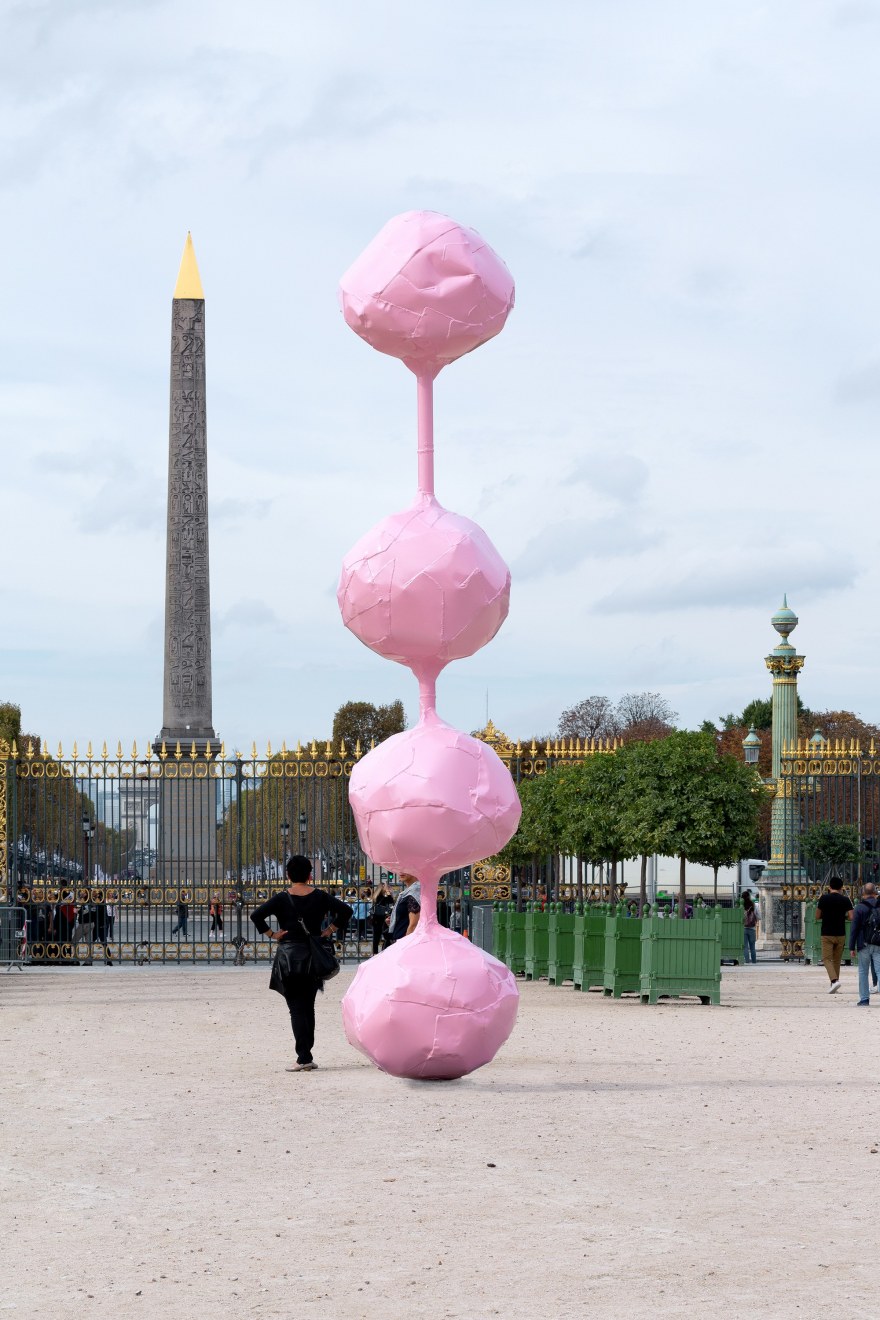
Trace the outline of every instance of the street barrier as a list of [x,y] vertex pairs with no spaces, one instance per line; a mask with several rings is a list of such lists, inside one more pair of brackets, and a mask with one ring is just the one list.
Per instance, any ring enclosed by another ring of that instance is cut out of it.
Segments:
[[22,971],[27,954],[27,912],[22,906],[1,906],[0,911],[0,965],[5,965],[9,971],[15,967]]

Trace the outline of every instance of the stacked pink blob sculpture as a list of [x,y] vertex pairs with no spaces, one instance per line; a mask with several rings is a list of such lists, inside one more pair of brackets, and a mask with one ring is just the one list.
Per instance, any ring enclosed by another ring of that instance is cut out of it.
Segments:
[[376,863],[421,881],[421,916],[415,932],[361,966],[342,1002],[347,1039],[386,1072],[408,1078],[447,1079],[460,1077],[491,1060],[512,1031],[518,1006],[516,980],[502,963],[436,921],[437,888],[441,875],[496,853],[514,835],[521,809],[510,774],[490,747],[449,726],[436,713],[436,679],[447,663],[473,654],[493,638],[509,612],[510,572],[484,532],[469,519],[443,508],[434,496],[433,381],[441,368],[499,333],[513,304],[515,286],[506,267],[479,235],[434,212],[408,212],[389,221],[342,279],[339,294],[346,322],[375,349],[401,359],[418,378],[418,494],[409,509],[387,516],[355,545],[344,560],[337,596],[345,625],[370,649],[411,669],[419,682],[420,716],[417,726],[382,743],[355,766],[350,783],[350,799],[364,852]]

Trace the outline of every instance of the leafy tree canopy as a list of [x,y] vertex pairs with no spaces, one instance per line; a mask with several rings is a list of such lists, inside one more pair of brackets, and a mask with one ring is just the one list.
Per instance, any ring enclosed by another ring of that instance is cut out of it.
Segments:
[[0,703],[0,739],[4,740],[11,746],[12,742],[19,739],[21,731],[21,710],[19,706],[10,702]]
[[344,704],[338,709],[334,717],[332,733],[333,745],[338,747],[339,741],[344,739],[347,745],[353,748],[358,740],[365,752],[373,741],[378,743],[393,735],[405,731],[406,719],[402,701],[398,699],[387,705],[377,705],[364,701],[351,701]]
[[673,731],[678,715],[662,695],[655,692],[625,693],[615,704],[606,696],[592,695],[561,713],[556,736],[582,738],[621,738],[626,741],[643,741],[666,737]]
[[[747,731],[750,726],[754,726],[756,730],[772,729],[772,695],[765,698],[755,698],[747,704],[739,714],[731,713],[718,717],[718,724],[722,730],[733,730],[741,728]],[[812,715],[798,694],[797,700],[799,718],[810,719]],[[702,729],[715,727],[708,721],[704,721]]]
[[837,824],[826,821],[816,821],[801,832],[801,848],[803,857],[807,860],[832,867],[842,865],[858,863],[862,858],[862,846],[857,825],[853,824]]

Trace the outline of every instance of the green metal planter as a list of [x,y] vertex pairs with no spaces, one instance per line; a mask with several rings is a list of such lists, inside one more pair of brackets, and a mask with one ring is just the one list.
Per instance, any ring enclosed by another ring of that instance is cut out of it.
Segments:
[[517,911],[512,903],[508,910],[507,941],[505,961],[507,965],[514,974],[523,974],[525,970],[525,941],[526,937],[525,928],[527,913],[523,911]]
[[609,907],[605,904],[587,906],[579,903],[574,917],[573,934],[573,959],[572,978],[575,988],[587,992],[593,987],[603,988],[605,953],[605,925]]
[[548,975],[549,949],[549,911],[540,911],[539,904],[529,904],[529,909],[526,913],[525,928],[525,979],[538,979]]
[[606,917],[605,925],[603,985],[604,994],[618,998],[625,993],[640,993],[640,987],[642,918],[626,916],[619,907],[615,913]]
[[715,915],[690,919],[649,917],[642,920],[639,988],[642,1001],[653,1004],[660,998],[698,997],[702,1003],[718,1004],[720,1000],[721,964],[723,917],[721,909],[715,909]]
[[574,934],[575,914],[563,912],[561,903],[552,903],[550,913],[548,943],[548,981],[555,986],[573,979],[574,943]]

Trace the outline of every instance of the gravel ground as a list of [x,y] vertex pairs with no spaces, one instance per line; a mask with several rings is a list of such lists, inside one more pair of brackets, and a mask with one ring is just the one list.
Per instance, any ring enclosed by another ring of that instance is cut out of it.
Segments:
[[720,1008],[666,1002],[654,1008],[537,984],[523,985],[518,1028],[493,1065],[458,1083],[411,1084],[382,1076],[347,1046],[338,1006],[351,974],[345,971],[318,1000],[318,1072],[288,1074],[292,1053],[284,1003],[267,989],[268,968],[31,970],[0,977],[0,1039],[3,1051],[0,1252],[0,1312],[51,1320],[102,1315],[190,1320],[228,1307],[234,1316],[301,1320],[437,1318],[699,1317],[877,1314],[873,1195],[879,1171],[876,1014],[855,1010],[855,972],[844,970],[842,993],[829,997],[823,969],[762,966],[725,970]]

